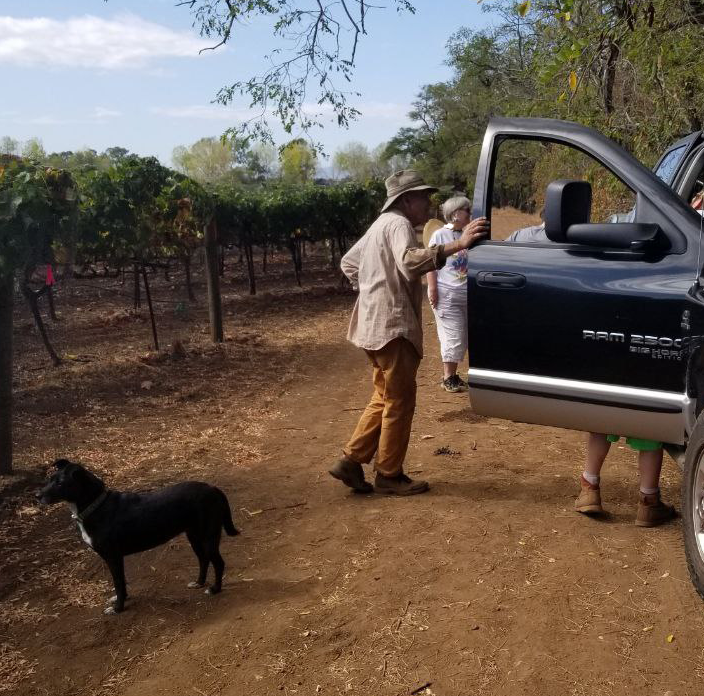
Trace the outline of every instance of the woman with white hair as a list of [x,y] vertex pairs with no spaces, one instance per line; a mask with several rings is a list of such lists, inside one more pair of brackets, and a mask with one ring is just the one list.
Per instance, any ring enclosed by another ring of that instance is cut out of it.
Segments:
[[[462,250],[447,258],[445,267],[427,274],[428,298],[435,315],[443,365],[443,374],[442,387],[449,392],[459,392],[467,390],[467,384],[457,373],[457,365],[462,361],[467,350],[467,250]],[[457,240],[462,235],[462,230],[470,221],[471,202],[464,196],[453,196],[442,205],[442,213],[447,224],[434,232],[430,238],[428,246],[440,245]]]

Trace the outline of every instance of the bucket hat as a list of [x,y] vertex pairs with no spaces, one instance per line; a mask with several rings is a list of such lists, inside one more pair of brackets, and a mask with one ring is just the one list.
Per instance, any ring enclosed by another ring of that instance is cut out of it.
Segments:
[[414,170],[407,169],[399,171],[393,174],[385,180],[385,184],[387,196],[386,200],[380,212],[385,211],[402,195],[408,192],[425,190],[433,192],[438,190],[438,188],[425,184],[421,176]]

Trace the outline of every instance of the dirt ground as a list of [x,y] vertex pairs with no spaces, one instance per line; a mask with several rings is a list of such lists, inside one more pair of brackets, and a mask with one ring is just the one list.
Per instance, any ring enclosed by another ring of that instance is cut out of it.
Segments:
[[[407,465],[410,474],[431,481],[429,494],[406,499],[354,495],[325,473],[350,433],[372,389],[365,356],[344,340],[353,298],[319,260],[309,259],[303,290],[295,289],[283,255],[274,265],[257,298],[248,298],[240,267],[228,267],[224,284],[227,341],[219,347],[208,343],[204,302],[184,306],[178,282],[154,281],[164,353],[149,352],[150,332],[145,313],[127,312],[129,290],[114,280],[77,281],[57,298],[63,321],[50,329],[66,362],[58,369],[50,368],[24,307],[17,307],[16,474],[0,482],[0,691],[23,696],[68,696],[345,694],[462,696],[468,694],[512,695],[701,695],[704,675],[704,607],[687,578],[679,523],[648,530],[634,527],[636,475],[633,453],[615,446],[603,475],[603,493],[610,515],[604,520],[587,519],[572,512],[583,451],[581,434],[481,417],[472,412],[466,395],[440,391],[440,363],[432,313],[425,313],[426,353],[419,375],[419,400]],[[49,462],[60,455],[86,463],[117,489],[139,489],[190,478],[209,480],[227,492],[241,536],[223,539],[222,550],[227,566],[223,594],[212,598],[185,586],[195,577],[196,564],[185,538],[127,560],[130,597],[125,613],[110,618],[101,611],[111,590],[102,561],[82,543],[66,507],[38,508],[31,497]],[[679,504],[679,472],[669,460],[663,476],[664,497]],[[506,224],[529,223],[517,213]],[[168,348],[179,340],[185,353]]]

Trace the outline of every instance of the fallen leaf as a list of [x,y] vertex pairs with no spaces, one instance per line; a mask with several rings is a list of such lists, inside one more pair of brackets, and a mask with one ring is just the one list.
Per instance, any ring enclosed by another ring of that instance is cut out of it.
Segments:
[[672,643],[674,640],[674,636],[673,634],[669,634],[666,639],[667,643]]
[[648,632],[652,630],[655,627],[651,625],[649,626],[647,626],[643,627],[642,631],[644,632]]
[[142,389],[146,390],[150,390],[153,386],[153,382],[149,380],[145,380],[140,385]]
[[432,435],[424,435],[419,439],[423,440],[427,440],[432,439],[435,437]]
[[665,578],[669,577],[670,573],[669,572],[665,572],[665,573],[661,575],[661,578]]

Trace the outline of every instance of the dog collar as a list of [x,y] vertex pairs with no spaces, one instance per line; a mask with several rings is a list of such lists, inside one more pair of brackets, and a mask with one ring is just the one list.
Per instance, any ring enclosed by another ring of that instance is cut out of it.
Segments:
[[108,495],[108,490],[106,487],[101,494],[87,507],[80,513],[76,513],[75,518],[80,522],[82,522],[92,513],[104,502]]

